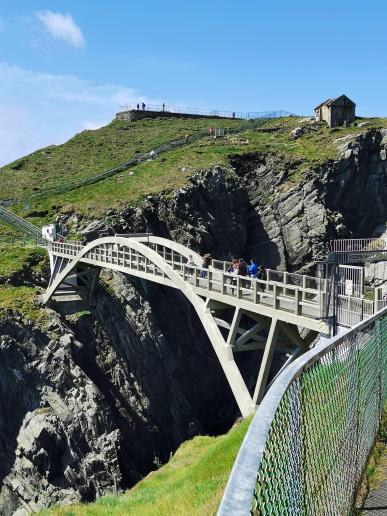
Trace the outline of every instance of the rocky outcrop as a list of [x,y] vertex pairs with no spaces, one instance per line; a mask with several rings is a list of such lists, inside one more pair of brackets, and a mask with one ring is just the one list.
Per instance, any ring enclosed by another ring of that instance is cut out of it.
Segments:
[[104,493],[128,488],[150,471],[166,461],[180,443],[198,433],[216,433],[225,429],[237,415],[236,407],[215,355],[207,344],[203,330],[189,306],[177,292],[167,292],[141,282],[131,283],[119,273],[105,277],[108,287],[100,288],[90,312],[78,314],[65,320],[54,314],[48,328],[41,330],[12,313],[0,326],[0,473],[0,514],[7,516],[20,509],[37,510],[53,504],[93,500]]
[[[314,169],[300,171],[300,164],[280,155],[269,155],[253,154],[233,157],[230,167],[217,167],[212,170],[201,172],[190,179],[187,186],[175,192],[170,192],[148,197],[140,208],[128,208],[113,218],[112,229],[119,233],[125,232],[148,231],[180,241],[202,253],[209,251],[218,258],[227,258],[233,255],[253,257],[268,267],[311,272],[317,260],[325,258],[325,241],[339,237],[361,237],[372,236],[375,229],[386,221],[387,211],[387,132],[383,130],[370,130],[365,133],[336,141],[340,157]],[[95,228],[101,229],[101,221],[88,228],[84,228],[84,235],[91,237],[97,236]]]

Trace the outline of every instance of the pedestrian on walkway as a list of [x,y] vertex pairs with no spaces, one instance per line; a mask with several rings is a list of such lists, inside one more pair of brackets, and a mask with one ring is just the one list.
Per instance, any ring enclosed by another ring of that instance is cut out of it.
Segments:
[[137,104],[137,110],[141,109],[140,108],[140,106],[138,102]]
[[241,276],[246,276],[247,274],[247,265],[243,258],[240,258],[238,264],[238,275]]
[[144,102],[142,102],[142,110],[145,110],[146,106]]
[[206,278],[210,263],[211,259],[211,255],[208,253],[203,256],[202,269],[200,275],[201,278]]
[[163,101],[162,108],[163,113],[165,110],[165,104]]
[[257,277],[258,268],[256,263],[254,259],[250,259],[250,264],[248,267],[248,272],[250,277],[254,279],[258,278]]

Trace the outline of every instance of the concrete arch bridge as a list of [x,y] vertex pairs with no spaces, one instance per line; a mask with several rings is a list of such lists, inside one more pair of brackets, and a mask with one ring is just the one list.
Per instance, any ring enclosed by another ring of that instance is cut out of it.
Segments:
[[[200,319],[221,365],[242,415],[252,414],[263,397],[267,386],[274,350],[281,346],[288,354],[288,358],[281,370],[296,358],[308,350],[310,344],[318,334],[329,334],[329,326],[323,317],[327,296],[327,280],[320,278],[268,270],[265,281],[227,274],[227,262],[213,260],[208,272],[202,269],[202,257],[185,246],[164,238],[143,234],[99,238],[85,245],[79,242],[47,242],[52,274],[50,282],[44,297],[44,302],[57,301],[67,301],[80,294],[92,296],[97,283],[100,270],[106,268],[180,290],[192,304]],[[235,353],[262,350],[263,354],[254,390],[251,394],[235,361]],[[299,328],[306,329],[302,332],[304,339],[300,336]],[[193,264],[187,263],[191,255]]]

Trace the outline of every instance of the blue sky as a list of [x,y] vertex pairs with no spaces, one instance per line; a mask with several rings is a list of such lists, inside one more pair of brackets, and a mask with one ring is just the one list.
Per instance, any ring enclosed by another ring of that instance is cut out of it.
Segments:
[[149,0],[136,1],[124,0],[97,1],[85,0],[2,0],[0,6],[0,165],[50,143],[60,143],[85,128],[95,128],[111,121],[119,105],[143,99],[147,102],[165,102],[170,105],[239,111],[260,111],[283,109],[299,114],[313,113],[313,107],[325,98],[345,93],[357,103],[358,115],[387,115],[385,95],[387,84],[386,56],[387,44],[387,5],[381,0],[360,1],[246,0],[239,2],[228,0],[163,1]]

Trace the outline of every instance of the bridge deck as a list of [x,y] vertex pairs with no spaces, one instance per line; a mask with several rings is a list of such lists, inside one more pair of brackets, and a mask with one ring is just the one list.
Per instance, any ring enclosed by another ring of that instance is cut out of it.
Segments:
[[[154,237],[137,239],[158,254],[193,290],[196,294],[204,298],[215,300],[226,305],[237,307],[269,317],[275,317],[283,321],[324,333],[329,333],[329,327],[322,318],[326,292],[326,284],[324,280],[305,276],[268,271],[266,280],[261,280],[238,276],[224,272],[228,263],[218,261],[204,274],[201,266],[201,257],[194,255],[195,266],[188,265],[186,257],[161,243],[164,239]],[[86,247],[78,242],[62,243],[54,242],[49,245],[50,252],[55,256],[59,256],[70,260],[79,257],[79,262],[98,267],[103,267],[119,271],[171,287],[176,288],[174,282],[169,279],[166,273],[145,256],[125,246],[123,238],[117,238],[117,243],[103,244],[97,245],[84,254]],[[284,281],[276,281],[276,274],[286,275]]]

